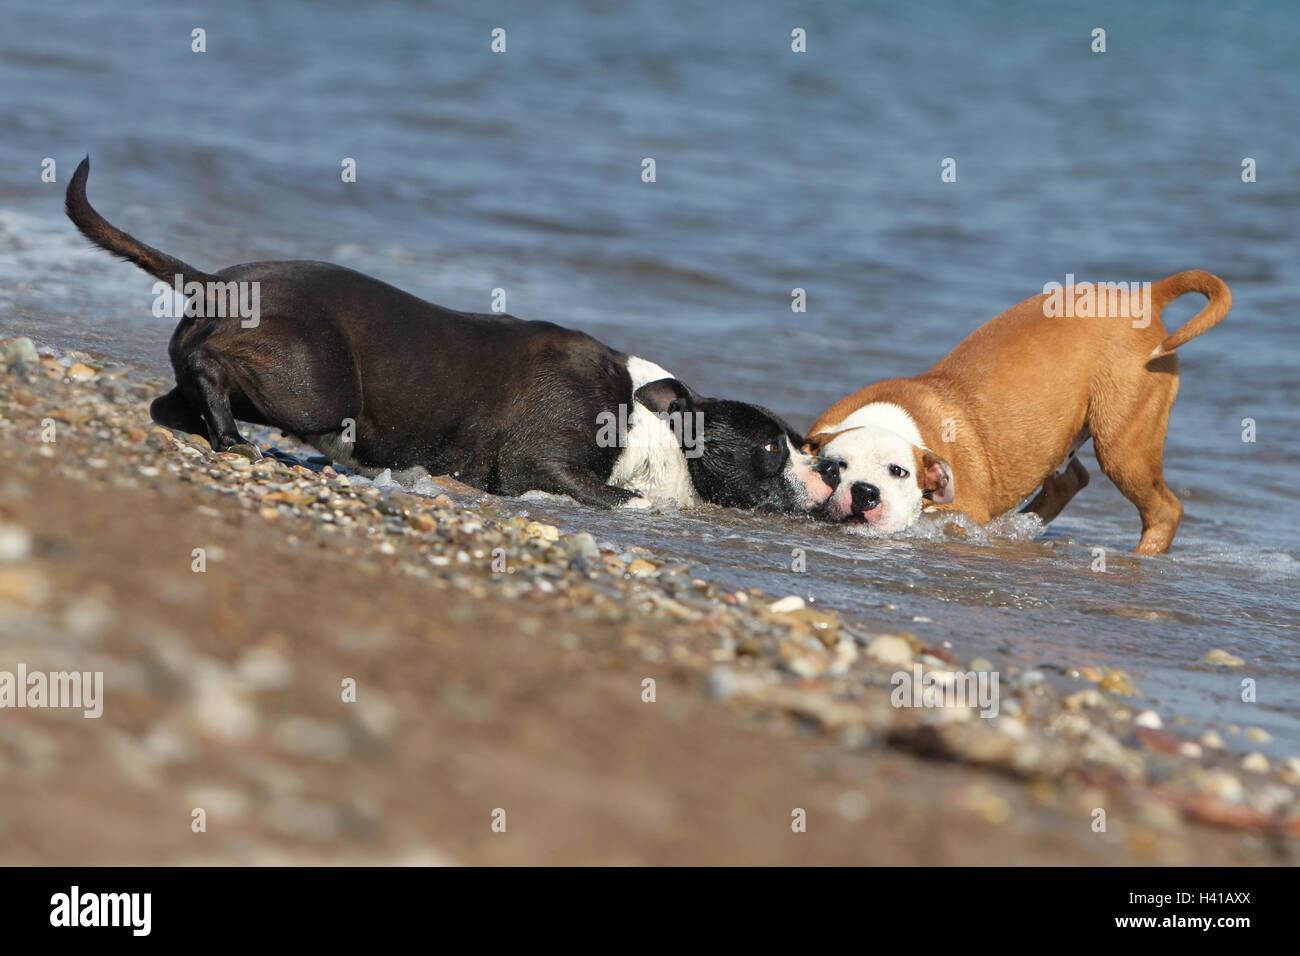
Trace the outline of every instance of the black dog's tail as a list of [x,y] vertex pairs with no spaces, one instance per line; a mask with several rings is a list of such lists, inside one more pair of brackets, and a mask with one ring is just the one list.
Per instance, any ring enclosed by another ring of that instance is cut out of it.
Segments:
[[204,283],[218,281],[215,277],[145,244],[110,224],[90,204],[86,195],[86,182],[89,170],[89,156],[79,164],[70,181],[66,193],[65,206],[67,214],[83,235],[95,244],[115,255],[132,262],[150,274],[169,284],[173,283],[177,275],[182,276],[183,283],[193,281]]

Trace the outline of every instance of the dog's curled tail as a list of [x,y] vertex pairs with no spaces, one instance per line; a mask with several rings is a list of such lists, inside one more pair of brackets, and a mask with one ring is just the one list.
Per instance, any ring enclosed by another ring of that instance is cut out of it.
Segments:
[[1151,300],[1154,308],[1159,309],[1172,300],[1188,292],[1196,292],[1205,296],[1209,301],[1199,313],[1175,332],[1169,335],[1148,357],[1154,358],[1174,352],[1177,348],[1216,325],[1231,309],[1231,294],[1226,284],[1216,276],[1206,271],[1192,270],[1173,275],[1153,284],[1151,291]]
[[203,283],[217,281],[215,277],[145,244],[110,224],[90,204],[86,195],[86,182],[89,170],[89,156],[81,161],[70,180],[65,197],[65,208],[68,216],[86,238],[107,251],[131,262],[162,281],[172,284],[178,274],[182,277],[182,282],[197,281]]

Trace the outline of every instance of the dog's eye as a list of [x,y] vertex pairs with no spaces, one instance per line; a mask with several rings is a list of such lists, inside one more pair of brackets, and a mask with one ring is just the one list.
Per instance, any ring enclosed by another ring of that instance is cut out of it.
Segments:
[[770,454],[778,452],[780,448],[778,441],[772,441],[763,446],[763,451]]
[[905,469],[900,466],[893,464],[889,465],[889,472],[892,477],[903,479],[909,477],[910,473]]

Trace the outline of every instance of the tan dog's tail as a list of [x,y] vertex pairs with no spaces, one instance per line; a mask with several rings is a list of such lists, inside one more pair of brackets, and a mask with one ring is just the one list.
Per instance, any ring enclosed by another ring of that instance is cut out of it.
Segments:
[[1151,300],[1154,309],[1159,309],[1172,300],[1188,292],[1198,292],[1210,301],[1201,311],[1183,326],[1164,340],[1151,354],[1151,358],[1171,353],[1179,347],[1214,326],[1227,314],[1231,307],[1231,294],[1226,284],[1214,274],[1200,270],[1192,270],[1173,275],[1153,284],[1151,291]]

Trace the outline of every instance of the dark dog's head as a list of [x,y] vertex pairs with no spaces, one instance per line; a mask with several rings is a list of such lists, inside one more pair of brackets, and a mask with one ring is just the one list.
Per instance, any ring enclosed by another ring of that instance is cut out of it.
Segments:
[[693,484],[701,498],[719,505],[792,513],[807,512],[830,498],[839,480],[837,466],[827,459],[801,452],[802,437],[767,409],[742,402],[702,397],[678,380],[666,378],[643,385],[635,394],[636,400],[656,414],[669,417],[686,457]]

